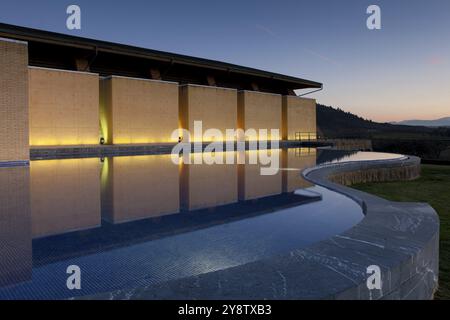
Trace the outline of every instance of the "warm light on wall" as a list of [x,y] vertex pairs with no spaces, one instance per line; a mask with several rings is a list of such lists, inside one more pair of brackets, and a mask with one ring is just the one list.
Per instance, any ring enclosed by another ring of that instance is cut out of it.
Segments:
[[[251,93],[245,94],[262,100],[251,100],[247,102],[253,111],[246,115],[236,114],[236,92],[217,88],[189,87],[189,91],[197,96],[183,102],[191,105],[192,120],[196,116],[206,125],[198,136],[194,136],[195,127],[189,140],[181,126],[190,126],[187,115],[183,116],[181,103],[178,99],[179,87],[175,84],[164,83],[118,77],[99,80],[97,75],[78,73],[71,73],[58,70],[32,68],[30,80],[32,93],[30,103],[36,109],[30,113],[30,146],[41,146],[99,145],[103,137],[105,144],[127,145],[134,144],[176,144],[181,136],[183,142],[200,143],[234,143],[244,138],[226,134],[226,127],[241,127],[245,124],[238,119],[244,115],[248,117],[248,125],[257,129],[246,128],[256,133],[245,135],[245,141],[249,142],[270,141],[281,141],[287,134],[282,135],[268,129],[266,134],[259,128],[270,127],[283,127],[287,124],[280,124],[276,114],[271,112],[278,107],[280,96]],[[303,131],[288,135],[288,140],[317,140],[316,128],[306,128],[310,120],[305,120],[305,125],[295,120],[291,126],[303,128]],[[75,90],[81,91],[75,102],[66,102],[63,96]],[[92,101],[92,89],[96,83],[100,82],[98,100]],[[264,102],[269,113],[259,112],[257,108],[259,102]],[[207,128],[216,126],[219,133],[215,135]],[[225,115],[221,113],[223,102],[229,113]],[[209,109],[210,104],[217,107],[213,111]],[[81,88],[75,88],[74,83],[80,84]],[[172,128],[175,128],[175,135],[171,136]]]
[[297,148],[299,149],[294,149],[296,154],[297,154],[301,156],[305,156],[316,155],[316,148]]
[[102,111],[102,105],[100,105],[100,137],[104,138],[105,144],[110,144],[111,142],[109,137],[110,137],[107,119],[106,116],[107,115],[103,112]]
[[83,167],[84,170],[97,170],[99,163],[98,158],[82,158],[78,159],[62,159],[40,160],[36,160],[30,161],[30,169],[33,174],[33,170],[38,171],[42,174],[47,172],[49,177],[52,176],[52,170],[56,169],[61,170],[61,174],[69,173],[70,175],[70,170],[79,167]]
[[101,189],[102,191],[105,190],[109,182],[110,172],[110,159],[108,158],[103,158],[102,161],[101,171],[100,173]]
[[144,136],[138,136],[134,135],[133,137],[126,136],[122,136],[116,133],[117,134],[113,134],[113,139],[112,143],[115,144],[139,144],[166,143],[170,144],[178,142],[178,138],[174,139],[173,139],[169,136],[165,137],[161,137],[157,138],[158,137]]
[[29,67],[28,71],[29,113],[29,142],[31,146],[56,146],[79,145],[95,145],[99,143],[99,79],[97,74],[33,67]]
[[156,139],[149,137],[138,137],[128,138],[117,136],[119,137],[116,136],[113,141],[114,144],[143,144],[162,143],[166,143],[170,144],[179,142],[178,141],[178,140],[167,138],[160,139]]
[[267,139],[263,139],[255,138],[254,137],[250,138],[246,137],[246,141],[280,141],[282,140],[278,135],[276,139],[274,138],[273,140],[271,136],[267,136],[269,137]]
[[93,138],[87,139],[80,139],[76,137],[60,137],[62,138],[48,137],[43,138],[39,137],[30,137],[30,146],[61,146],[84,145],[94,145],[98,144],[98,140]]
[[[190,142],[193,143],[223,143],[230,142],[234,143],[236,140],[237,139],[233,140],[215,139],[210,140],[196,139],[191,139]],[[187,142],[186,141],[183,136],[183,142]]]
[[289,140],[317,140],[317,134],[313,132],[307,132],[305,133],[301,132],[301,133],[294,135],[295,136],[291,135],[289,136]]

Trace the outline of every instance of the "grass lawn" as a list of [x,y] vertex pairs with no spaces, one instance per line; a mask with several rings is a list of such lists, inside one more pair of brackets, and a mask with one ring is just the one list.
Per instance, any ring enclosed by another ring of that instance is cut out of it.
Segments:
[[439,282],[440,286],[435,298],[438,299],[450,299],[450,208],[449,204],[450,198],[450,166],[426,165],[422,165],[422,173],[420,178],[414,181],[400,182],[371,183],[354,185],[353,188],[368,192],[389,200],[396,201],[419,202],[426,202],[432,206],[439,214],[441,227],[440,232],[440,267]]

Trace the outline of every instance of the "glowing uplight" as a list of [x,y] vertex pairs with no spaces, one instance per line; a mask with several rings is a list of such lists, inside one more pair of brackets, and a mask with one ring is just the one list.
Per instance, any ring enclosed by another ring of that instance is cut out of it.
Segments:
[[58,136],[53,137],[49,136],[50,137],[34,137],[30,134],[30,146],[59,146],[82,145],[98,145],[98,138],[96,135],[92,137],[88,138],[82,139],[78,137],[56,137]]

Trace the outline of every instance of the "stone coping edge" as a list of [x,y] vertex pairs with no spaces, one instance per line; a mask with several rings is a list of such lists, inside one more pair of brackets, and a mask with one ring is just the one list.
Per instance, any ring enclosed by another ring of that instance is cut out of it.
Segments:
[[[30,148],[30,156],[31,160],[61,159],[68,158],[79,158],[98,157],[121,156],[144,155],[150,155],[171,154],[172,150],[176,143],[167,144],[117,145],[96,145],[74,146],[35,146]],[[279,148],[291,147],[293,148],[297,147],[314,148],[318,147],[329,146],[331,143],[316,141],[305,142],[283,140],[279,142]],[[271,143],[267,141],[267,147],[258,146],[258,149],[271,149]],[[246,141],[246,149],[253,149],[250,144]],[[208,144],[206,143],[201,146],[203,150]],[[193,150],[193,145],[191,147]]]
[[[302,249],[295,250],[290,253],[218,271],[148,286],[120,290],[84,298],[95,299],[139,299],[226,300],[327,299],[350,300],[401,299],[413,300],[418,299],[431,299],[437,287],[438,281],[439,251],[439,219],[434,209],[423,203],[400,203],[388,201],[369,194],[330,182],[327,178],[332,174],[379,168],[395,168],[413,166],[420,166],[420,159],[415,157],[398,158],[400,159],[356,162],[316,167],[303,173],[304,177],[311,182],[350,197],[364,208],[365,218],[358,224],[341,234]],[[376,264],[381,270],[382,289],[369,290],[367,286],[368,273],[366,268]]]

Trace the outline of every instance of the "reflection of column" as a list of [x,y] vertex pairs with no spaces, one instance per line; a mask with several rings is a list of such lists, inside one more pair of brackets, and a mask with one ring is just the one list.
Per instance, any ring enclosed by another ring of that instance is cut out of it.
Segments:
[[100,183],[99,179],[100,171],[99,159],[93,158],[88,159],[72,159],[31,161],[31,196],[32,230],[33,237],[40,237],[99,226],[101,222],[100,211]]
[[[215,164],[209,165],[205,163],[201,164],[181,164],[181,204],[183,209],[190,210],[212,207],[238,202],[238,190],[237,165],[235,160],[233,164],[225,164],[226,156],[236,159],[235,152],[230,153],[226,152],[219,152],[213,155],[207,153],[199,154],[207,156],[210,155],[222,159],[224,164]],[[195,156],[191,156],[192,162]]]
[[[279,166],[281,166],[280,157],[280,150],[253,150],[245,151],[245,164],[239,164],[239,200],[247,200],[265,197],[282,193],[282,175],[280,170],[274,175],[261,175],[261,167],[266,167],[269,165],[261,165],[260,158],[263,154],[271,158],[278,161]],[[258,161],[256,165],[249,161],[253,158]]]
[[0,287],[15,284],[21,282],[31,280],[32,260],[32,250],[31,227],[30,214],[29,167],[13,167],[11,168],[0,168]]
[[[283,192],[290,192],[294,191],[298,189],[311,187],[313,185],[302,177],[301,172],[302,170],[316,165],[316,149],[312,148],[294,148],[285,150],[282,151],[282,167],[288,170],[283,170]],[[293,169],[299,169],[297,170],[291,170]]]
[[113,223],[119,223],[134,220],[161,216],[179,212],[179,166],[173,163],[170,155],[151,155],[147,156],[137,156],[106,158],[103,163],[102,172],[102,218]]

